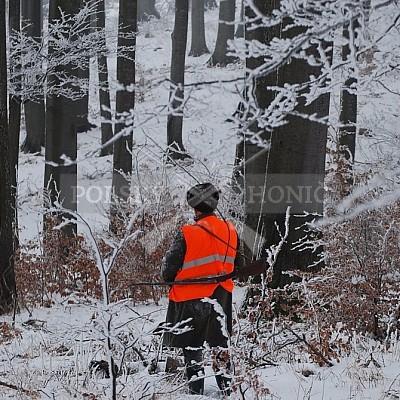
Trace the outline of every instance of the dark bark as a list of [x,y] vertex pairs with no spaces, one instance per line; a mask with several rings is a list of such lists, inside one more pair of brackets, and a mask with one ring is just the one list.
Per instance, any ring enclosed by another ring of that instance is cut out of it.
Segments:
[[[251,148],[255,145],[247,145],[245,151],[245,159],[255,160],[246,163],[245,174],[246,198],[246,221],[265,240],[263,247],[268,248],[279,243],[281,239],[275,224],[283,231],[287,205],[291,206],[289,235],[275,263],[271,287],[282,287],[296,279],[285,274],[286,271],[297,269],[308,271],[309,266],[319,261],[320,249],[314,252],[307,249],[300,251],[292,249],[298,240],[305,237],[310,238],[315,233],[306,231],[305,223],[316,217],[300,218],[295,216],[304,212],[323,214],[323,189],[327,132],[327,125],[290,115],[286,115],[287,124],[273,130],[270,136],[270,149]],[[307,82],[310,76],[318,76],[320,72],[319,66],[312,67],[303,60],[292,58],[291,62],[280,67],[278,71],[256,81],[254,91],[257,104],[262,110],[269,105],[273,94],[270,90],[266,90],[265,85],[275,84],[280,87],[286,84],[299,84]],[[317,114],[320,118],[329,114],[329,95],[322,95],[310,105],[305,105],[302,98],[298,96],[297,112],[307,115]],[[279,5],[279,1],[271,2],[266,5],[264,1],[258,0],[253,3],[266,14]],[[288,31],[282,30],[282,37],[290,39],[303,32],[303,27],[292,27]],[[278,36],[277,28],[265,29],[263,43],[268,43],[273,36]],[[254,253],[262,244],[261,243],[249,241]],[[260,64],[256,59],[253,66],[251,58],[247,63],[252,70]],[[277,201],[276,195],[283,192],[284,196]],[[300,194],[300,199],[296,200],[292,193]],[[261,132],[264,138],[268,139],[269,133]],[[259,124],[250,127],[253,132]],[[248,31],[246,37],[254,34]],[[307,53],[313,53],[313,49]]]
[[[89,95],[87,90],[77,102],[77,113],[78,111],[77,120],[77,133],[87,132],[95,126],[88,121],[89,105]],[[78,74],[80,79],[83,79],[89,81],[89,67],[84,66],[80,69]]]
[[[355,92],[357,84],[357,79],[355,78],[356,72],[352,70],[353,76],[347,78],[341,91],[339,120],[340,124],[338,139],[339,151],[343,163],[342,167],[343,175],[343,181],[340,187],[340,198],[348,195],[353,184],[352,170],[355,154],[356,133],[357,113],[357,95]],[[343,61],[347,61],[351,53],[350,45],[347,40],[350,40],[349,29],[352,29],[356,36],[356,31],[359,26],[357,20],[354,20],[350,27],[346,25],[343,30],[343,35],[347,42],[342,47],[342,57]]]
[[[81,96],[77,101],[77,132],[79,133],[86,132],[91,129],[92,125],[88,122],[89,98],[88,90],[84,89],[81,89]],[[90,75],[89,67],[87,63],[89,59],[87,59],[79,65],[78,76],[79,78],[88,82],[90,78],[89,73]],[[85,35],[89,34],[90,30],[90,21],[89,18],[86,22],[87,26],[83,29],[82,34]],[[80,6],[81,7],[84,0],[80,0]]]
[[15,303],[16,295],[14,268],[14,259],[13,222],[14,216],[11,197],[11,177],[8,130],[7,99],[7,67],[6,36],[6,4],[5,0],[0,0],[0,241],[1,245],[0,258],[0,315],[10,312],[13,308]]
[[340,151],[343,155],[344,158],[353,162],[355,155],[356,126],[357,118],[357,95],[346,89],[355,84],[358,80],[351,78],[345,81],[345,88],[341,91],[340,112],[340,119],[341,127],[339,130],[339,141]]
[[191,37],[191,48],[188,56],[192,56],[197,57],[209,53],[206,43],[205,34],[205,24],[204,17],[205,15],[204,0],[192,0],[191,5],[191,28],[192,32]]
[[235,17],[235,0],[223,0],[220,2],[219,19],[219,23],[217,37],[214,51],[208,63],[211,66],[225,66],[236,61],[237,58],[228,54],[228,40],[234,40],[235,23],[234,25]]
[[174,29],[172,35],[172,44],[171,67],[170,78],[171,82],[170,93],[169,92],[170,111],[167,122],[167,141],[169,156],[174,159],[184,159],[189,157],[186,153],[182,140],[183,120],[184,82],[184,74],[188,24],[188,0],[175,0],[175,18]]
[[[112,187],[113,193],[118,201],[125,203],[130,195],[130,180],[125,174],[131,175],[132,169],[132,157],[131,153],[132,145],[132,132],[130,131],[114,143],[113,172]],[[119,25],[125,33],[136,34],[137,30],[137,0],[120,0],[119,9]],[[133,49],[125,52],[126,57],[118,57],[117,64],[117,79],[120,84],[127,86],[135,83],[135,53]],[[123,89],[118,91],[116,97],[116,110],[118,114],[129,111],[135,107],[135,92]],[[127,46],[133,47],[136,43],[136,37],[124,38],[119,35],[118,40],[118,47]],[[115,124],[115,135],[119,134],[123,129],[129,128],[124,122]],[[115,213],[116,209],[111,212]]]
[[[243,238],[245,255],[251,258],[258,258],[262,249],[262,234],[263,228],[261,215],[263,211],[261,204],[253,204],[253,198],[255,191],[261,196],[265,196],[265,175],[267,172],[267,164],[269,149],[251,142],[242,134],[250,132],[250,134],[260,133],[260,131],[257,120],[258,110],[246,108],[242,102],[239,111],[243,122],[241,126],[242,133],[241,134],[242,138],[238,145],[237,152],[238,162],[244,161],[243,167],[238,169],[236,174],[244,177],[245,184],[243,188],[244,192],[245,210],[245,229]],[[275,92],[267,87],[275,87],[278,83],[278,75],[276,71],[268,75],[256,78],[247,76],[248,83],[244,97],[247,103],[253,96],[258,109],[264,109],[275,99]],[[279,27],[260,27],[246,31],[246,39],[250,41],[255,40],[263,43],[267,43],[279,34]],[[252,57],[246,59],[246,66],[249,71],[254,70],[261,66],[264,62],[262,58],[256,58]],[[266,2],[260,7],[260,11],[268,15],[276,6],[276,1],[274,2]],[[266,131],[262,131],[261,138],[268,142],[270,139],[270,132]],[[248,16],[253,16],[250,8],[246,10]],[[244,157],[241,161],[239,157]]]
[[[44,95],[38,97],[33,101],[28,99],[24,102],[25,126],[26,136],[21,149],[26,153],[41,153],[41,148],[45,143],[45,110]],[[42,35],[42,0],[21,0],[21,7],[24,30],[28,36],[35,38],[39,41]]]
[[[308,232],[305,224],[323,213],[323,189],[325,166],[325,158],[327,135],[327,126],[310,121],[294,117],[288,117],[288,124],[273,131],[267,171],[267,191],[278,183],[284,187],[290,186],[294,193],[299,193],[303,196],[300,204],[294,204],[286,197],[281,205],[291,205],[289,235],[279,255],[274,268],[272,287],[282,287],[295,280],[283,272],[297,269],[304,271],[312,271],[311,266],[319,261],[322,249],[318,248],[314,253],[309,248],[301,251],[293,249],[296,243],[303,238],[312,239],[313,232]],[[268,198],[264,208],[269,211],[264,216],[266,236],[266,247],[279,243],[280,237],[275,227],[276,222],[283,232],[285,213],[283,207],[277,211],[271,194]],[[328,115],[329,109],[329,94],[320,97],[309,106],[299,106],[297,110],[311,115],[315,113],[320,117]],[[280,77],[287,80],[289,75],[295,76],[295,70],[307,71],[306,66],[293,63],[294,65],[287,66]],[[304,212],[313,213],[306,217],[296,217]],[[300,79],[309,77],[300,73],[296,78]],[[304,204],[310,198],[311,204]]]
[[147,21],[151,19],[151,17],[156,17],[154,18],[160,19],[160,15],[157,10],[155,6],[155,0],[138,0],[137,3],[137,20],[140,21]]
[[[12,205],[14,212],[13,229],[16,247],[18,244],[18,224],[17,201],[17,189],[18,167],[19,146],[21,115],[21,98],[19,95],[9,96],[9,124],[8,128],[10,161],[12,192]],[[9,26],[10,32],[20,32],[20,0],[15,0],[9,4]],[[12,83],[17,87],[21,88],[21,81],[19,77],[18,80]],[[19,65],[13,68],[19,69]]]
[[[113,153],[113,145],[104,146],[108,141],[112,139],[113,133],[113,129],[111,123],[112,116],[110,110],[111,106],[110,101],[109,83],[107,59],[106,55],[98,55],[98,77],[100,86],[99,95],[101,120],[109,122],[101,122],[101,137],[102,149],[99,156],[105,156]],[[97,17],[97,24],[98,28],[104,31],[105,25],[105,7],[104,0],[98,2]],[[103,40],[106,40],[104,33]]]
[[46,145],[45,144],[45,105],[43,97],[41,100],[35,101],[27,100],[23,105],[25,117],[25,126],[26,136],[21,146],[21,150],[25,153],[40,154],[42,146]]
[[[53,205],[57,199],[62,203],[64,208],[69,210],[76,211],[77,207],[76,189],[77,185],[77,166],[75,162],[77,158],[77,102],[62,95],[48,95],[46,103],[46,132],[45,155],[46,162],[45,169],[45,189],[47,189],[50,200]],[[71,0],[67,2],[60,0],[50,0],[49,15],[49,21],[61,18],[60,9],[67,14],[72,15],[79,12],[80,4],[80,0]],[[73,236],[76,232],[76,224],[72,223],[62,229],[67,236]],[[76,76],[77,71],[68,65],[63,67],[63,72],[68,76]],[[72,165],[64,165],[63,154],[73,161]],[[57,84],[57,78],[51,74],[48,78],[52,85]],[[65,217],[70,219],[70,215],[66,212]],[[53,50],[50,46],[49,50],[50,54]]]
[[[312,240],[316,238],[316,233],[309,230],[305,224],[323,214],[323,198],[327,133],[327,125],[299,117],[287,115],[287,124],[273,131],[271,141],[267,171],[267,191],[273,187],[278,181],[282,188],[288,181],[288,186],[296,193],[302,193],[300,202],[290,201],[287,196],[280,205],[286,206],[291,204],[289,234],[287,240],[278,256],[274,269],[272,287],[282,287],[297,279],[284,273],[296,269],[309,272],[315,269],[310,267],[321,261],[322,248],[318,248],[314,251],[309,248],[294,251],[294,246],[302,239]],[[293,59],[289,63],[280,68],[278,72],[278,84],[281,88],[284,84],[300,84],[308,81],[310,76],[319,76],[321,71],[319,66],[310,66],[305,60]],[[266,241],[265,245],[269,247],[280,242],[280,237],[275,227],[276,222],[283,231],[285,216],[285,209],[276,210],[273,199],[267,195],[266,210],[272,210],[265,213]],[[329,93],[321,96],[309,105],[304,105],[304,99],[300,98],[295,110],[306,115],[316,115],[321,118],[329,115],[329,106],[330,98]],[[303,27],[296,27],[287,31],[283,36],[290,39],[303,32]],[[296,217],[304,212],[313,214],[306,217]],[[311,55],[315,49],[306,51]],[[331,52],[328,56],[332,58]]]
[[204,6],[205,4],[205,9],[213,9],[217,7],[217,5],[216,0],[205,0]]
[[[89,115],[89,95],[88,90],[84,89],[84,93],[82,93],[82,97],[77,101],[77,113],[78,111],[77,120],[77,132],[79,133],[86,132],[95,127],[95,125],[91,124],[88,119]],[[89,59],[87,58],[84,63],[81,63],[78,73],[79,78],[88,82],[90,78]],[[87,16],[86,27],[82,32],[83,36],[89,34],[91,29],[91,22],[92,16]],[[86,0],[81,0],[81,7],[85,1]]]
[[370,16],[371,12],[371,0],[363,0],[363,4],[364,18],[364,23],[368,23],[369,21]]
[[235,34],[235,38],[244,38],[245,34],[244,24],[245,26],[244,17],[244,0],[240,0],[240,18],[239,23],[236,30]]

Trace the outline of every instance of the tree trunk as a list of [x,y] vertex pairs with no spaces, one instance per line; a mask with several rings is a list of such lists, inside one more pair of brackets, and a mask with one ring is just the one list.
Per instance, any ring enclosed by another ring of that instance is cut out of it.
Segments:
[[216,0],[205,0],[205,9],[209,10],[212,9],[216,8],[217,6]]
[[[34,101],[28,99],[24,103],[25,125],[26,137],[22,145],[22,150],[26,153],[41,153],[41,148],[45,143],[45,108],[44,97],[40,96]],[[42,35],[42,0],[21,0],[21,7],[24,30],[28,36],[35,38],[39,41]]]
[[[99,156],[105,156],[113,153],[113,145],[104,146],[113,136],[113,129],[111,123],[112,116],[110,111],[111,107],[110,103],[109,80],[107,57],[104,55],[98,55],[98,76],[100,87],[99,93],[100,111],[102,120],[101,127],[101,138],[102,148]],[[104,0],[98,1],[97,20],[98,28],[102,30],[103,34],[103,40],[106,40],[104,31],[105,27],[105,7]]]
[[[125,203],[128,199],[131,185],[129,176],[132,171],[132,133],[131,126],[133,121],[125,121],[115,124],[115,136],[124,130],[128,133],[114,143],[113,170],[112,186],[113,194],[117,202]],[[137,0],[120,0],[119,7],[119,25],[125,33],[136,34],[137,30]],[[117,64],[117,81],[125,87],[135,83],[135,53],[133,49],[128,52],[124,51],[127,57],[118,57]],[[116,93],[116,104],[117,118],[121,118],[122,113],[127,112],[135,108],[135,95],[134,91],[129,91],[124,88]],[[124,38],[119,35],[118,40],[118,47],[127,46],[133,48],[136,43],[136,37]],[[113,216],[118,210],[112,209]]]
[[[90,123],[88,119],[89,113],[89,90],[86,88],[84,93],[77,102],[77,132],[79,133],[86,132],[95,127],[94,125]],[[78,73],[79,78],[85,80],[89,82],[90,77],[89,58],[84,61],[88,61],[81,64]],[[87,24],[85,28],[82,32],[83,36],[89,34],[91,29],[91,21],[89,20],[94,17],[90,16],[86,22]],[[81,0],[81,7],[86,0]]]
[[[57,199],[62,203],[63,207],[73,211],[77,211],[77,167],[76,163],[77,155],[77,102],[62,95],[48,95],[46,103],[46,132],[45,155],[46,162],[45,169],[45,190],[47,190],[52,205]],[[60,0],[50,0],[49,15],[49,22],[61,18],[60,8],[66,14],[73,15],[79,12],[80,4],[80,0],[71,0],[67,2]],[[73,236],[76,232],[76,224],[71,223],[63,228],[63,232],[68,236]],[[68,76],[76,76],[77,72],[70,66],[65,66],[62,71]],[[53,74],[48,77],[52,85],[57,84],[57,79]],[[73,163],[70,165],[62,159],[63,155],[67,156]],[[65,217],[70,219],[70,215],[66,212]],[[50,46],[49,50],[50,54],[53,50]],[[70,89],[75,90],[71,85]]]
[[236,57],[228,55],[228,41],[234,39],[235,23],[234,25],[235,17],[235,0],[220,0],[219,23],[215,49],[208,63],[211,66],[225,66],[236,61]]
[[[340,158],[343,165],[343,173],[339,196],[342,198],[346,196],[350,193],[353,182],[353,177],[352,166],[354,162],[356,137],[357,109],[357,95],[355,92],[357,84],[357,80],[355,77],[356,72],[351,68],[352,74],[345,82],[344,87],[341,91],[340,110],[339,120],[340,124],[338,141]],[[350,27],[346,25],[343,30],[343,36],[347,42],[342,48],[342,57],[343,61],[347,61],[351,55],[351,48],[349,42],[350,38],[349,29],[352,29],[355,36],[359,26],[358,21],[354,20]],[[353,59],[357,56],[353,54]]]
[[[15,242],[15,246],[18,247],[18,224],[17,201],[18,162],[21,115],[21,98],[19,95],[9,96],[9,124],[8,128],[11,178],[12,206],[14,211],[13,228]],[[9,31],[20,32],[20,0],[15,0],[9,4]],[[21,80],[19,77],[17,82],[13,82],[16,86],[21,87]],[[19,65],[14,67],[18,69]]]
[[156,9],[155,4],[155,0],[138,0],[137,3],[138,3],[137,14],[137,20],[140,21],[146,21],[150,20],[152,16],[158,19],[160,19],[160,15]]
[[[274,269],[272,287],[283,287],[297,279],[284,273],[296,269],[308,272],[314,270],[313,266],[320,263],[318,268],[322,266],[322,248],[314,249],[307,247],[300,251],[293,249],[300,240],[317,240],[316,233],[305,225],[323,214],[325,163],[328,126],[308,119],[287,115],[288,124],[273,130],[267,168],[267,200],[265,206],[266,247],[270,247],[280,241],[280,236],[275,227],[275,223],[283,230],[287,205],[291,205],[289,235],[277,259]],[[281,88],[286,84],[301,84],[308,81],[310,76],[319,76],[321,72],[320,66],[311,66],[303,59],[293,59],[289,63],[280,68],[278,72],[278,84]],[[307,106],[303,98],[299,98],[295,111],[307,115],[315,115],[320,118],[328,116],[330,98],[329,94],[324,94]],[[286,191],[283,200],[277,203],[272,190],[276,185]],[[283,37],[290,39],[301,33],[303,28],[295,27],[284,33]],[[304,213],[308,214],[304,217],[296,217]],[[332,52],[327,56],[332,60]],[[312,50],[306,51],[311,55]],[[299,197],[298,201],[295,196]]]
[[16,291],[14,269],[14,253],[13,230],[12,224],[14,217],[12,206],[11,193],[11,178],[8,129],[7,100],[7,63],[6,40],[6,4],[5,0],[0,0],[0,241],[1,245],[0,258],[0,315],[10,312],[14,306],[16,298]]
[[172,44],[171,67],[170,77],[171,83],[170,91],[169,95],[170,111],[167,122],[167,143],[169,156],[173,159],[184,159],[189,157],[185,150],[182,138],[183,120],[184,82],[184,74],[186,50],[188,23],[188,0],[175,0],[175,18],[174,29],[172,35]]
[[[91,124],[88,119],[89,109],[89,95],[87,90],[77,102],[77,133],[81,133],[89,131],[94,125]],[[89,81],[89,67],[85,65],[86,66],[82,66],[78,73],[79,78]]]
[[204,17],[205,15],[204,0],[192,0],[191,5],[191,27],[192,31],[191,40],[191,48],[188,56],[196,57],[209,53],[206,43],[205,34],[205,26]]
[[[246,159],[254,159],[254,167],[252,162],[246,163],[245,175],[246,195],[246,218],[250,226],[256,226],[255,232],[259,235],[256,240],[265,240],[265,243],[253,243],[253,253],[262,248],[270,248],[280,242],[281,237],[276,228],[276,223],[283,233],[287,206],[291,206],[289,235],[275,263],[271,287],[282,287],[296,279],[284,273],[296,269],[308,271],[310,266],[320,261],[321,249],[313,252],[309,249],[294,250],[294,246],[300,239],[312,237],[313,232],[307,231],[305,224],[323,212],[323,187],[325,168],[325,158],[327,134],[327,126],[308,119],[286,114],[288,123],[273,130],[270,135],[269,150],[252,149],[252,145],[246,147]],[[318,76],[321,72],[318,66],[311,67],[305,60],[294,58],[289,63],[280,67],[278,71],[268,75],[265,82],[257,78],[256,87],[249,93],[255,93],[256,102],[262,112],[271,102],[272,90],[266,90],[265,85],[274,85],[281,87],[287,84],[295,85],[307,82],[310,76]],[[303,98],[299,97],[294,111],[307,115],[327,116],[329,112],[329,95],[323,95],[309,105],[306,105]],[[263,0],[254,1],[255,7],[269,14],[273,9],[279,7],[279,1],[271,2],[266,6]],[[267,43],[275,36],[279,37],[280,26],[272,28],[265,28],[263,43]],[[288,30],[282,29],[282,37],[290,39],[303,32],[303,27],[292,27]],[[252,131],[261,129],[261,133],[267,141],[269,134],[262,129],[263,124],[250,126]],[[295,216],[304,213],[315,213],[311,217],[301,218]],[[259,60],[249,66],[251,59],[247,61],[250,69],[258,68]],[[314,50],[309,49],[306,53],[311,54]]]
[[235,38],[244,38],[245,31],[244,26],[245,25],[244,20],[244,0],[240,0],[240,16],[239,23],[236,30],[235,34]]
[[[267,88],[278,86],[278,75],[276,71],[266,76],[258,77],[252,77],[250,71],[247,75],[248,84],[244,96],[247,104],[255,103],[255,108],[247,108],[242,103],[239,110],[243,122],[241,128],[241,141],[238,145],[237,154],[243,154],[244,160],[243,166],[238,172],[244,176],[245,226],[243,237],[245,255],[252,258],[258,258],[263,248],[264,240],[262,234],[265,229],[262,216],[263,212],[261,203],[253,201],[255,196],[261,199],[265,196],[265,176],[267,172],[267,163],[269,151],[268,147],[259,145],[246,138],[246,133],[255,134],[260,131],[258,120],[258,110],[266,109],[275,98],[275,90]],[[279,34],[279,27],[257,27],[259,28],[246,31],[246,40],[267,43]],[[251,57],[246,59],[246,70],[253,71],[260,67],[264,62],[262,58]],[[259,10],[266,15],[270,14],[276,6],[276,1],[259,4]],[[259,135],[267,144],[270,140],[270,132],[264,129]],[[249,7],[246,11],[248,16],[255,17]]]

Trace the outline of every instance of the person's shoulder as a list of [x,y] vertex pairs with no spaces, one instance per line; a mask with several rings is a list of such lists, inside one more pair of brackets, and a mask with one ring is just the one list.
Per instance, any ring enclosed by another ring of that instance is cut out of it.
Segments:
[[191,223],[193,224],[189,224],[183,225],[181,226],[180,231],[184,234],[186,232],[191,232],[195,231],[200,228],[197,223]]

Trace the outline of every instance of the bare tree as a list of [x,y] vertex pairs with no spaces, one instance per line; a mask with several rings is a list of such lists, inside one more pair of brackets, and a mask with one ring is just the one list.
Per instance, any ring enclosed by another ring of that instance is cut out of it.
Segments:
[[[261,131],[257,120],[258,110],[267,109],[275,97],[275,92],[270,89],[278,85],[278,74],[276,70],[268,74],[260,76],[255,76],[248,72],[246,79],[247,84],[244,95],[244,101],[240,103],[238,111],[240,121],[242,121],[239,134],[241,139],[238,143],[236,151],[236,160],[238,165],[235,171],[235,181],[243,185],[243,189],[245,208],[245,224],[246,228],[244,241],[246,256],[251,257],[258,257],[263,246],[261,242],[262,229],[260,219],[263,212],[262,202],[254,202],[254,189],[265,191],[265,176],[267,172],[267,164],[269,148],[257,141],[251,140],[252,135],[259,135],[261,140],[268,144],[271,138],[271,132],[267,129]],[[246,39],[250,42],[255,41],[263,43],[279,35],[279,26],[266,27],[259,24],[256,28],[246,30]],[[246,58],[247,71],[256,70],[264,64],[263,57],[250,56]],[[259,11],[266,15],[272,12],[274,6],[273,2],[265,2],[263,5],[259,4]],[[254,11],[250,7],[246,9],[247,17],[254,17]],[[254,108],[247,107],[254,101]],[[265,193],[261,192],[260,196],[265,197]]]
[[6,4],[5,0],[0,0],[0,241],[1,245],[0,258],[0,314],[4,314],[11,311],[14,305],[16,294],[15,283],[14,264],[13,222],[14,216],[11,197],[11,179],[9,145],[8,129],[7,100],[7,63],[6,40]]
[[[103,146],[100,153],[100,156],[105,156],[113,153],[113,145],[104,146],[107,142],[111,140],[113,135],[113,129],[111,124],[110,99],[109,85],[108,80],[109,78],[107,60],[107,55],[100,53],[97,58],[98,66],[98,74],[100,87],[99,90],[100,112],[103,120],[101,123],[101,142]],[[105,7],[104,0],[99,0],[97,7],[97,27],[102,31],[102,39],[106,46],[105,27]]]
[[[69,96],[62,93],[58,95],[51,94],[47,96],[46,111],[45,176],[45,188],[48,192],[51,203],[61,201],[64,207],[73,211],[77,210],[76,190],[77,184],[77,103],[73,96],[77,89],[70,84],[65,87],[69,92]],[[80,7],[80,0],[71,0],[67,2],[60,0],[50,0],[49,21],[52,22],[65,16],[73,23],[72,16],[78,14]],[[55,69],[57,71],[72,79],[77,76],[77,72],[73,65],[70,63]],[[65,234],[74,235],[76,231],[76,225],[68,223],[63,229]],[[59,78],[55,73],[48,76],[49,86],[58,85]],[[49,46],[49,53],[58,52],[57,42],[50,41]]]
[[[247,210],[247,217],[258,236],[253,238],[252,251],[256,254],[264,248],[270,248],[280,242],[279,231],[275,228],[284,226],[286,206],[291,205],[291,216],[288,237],[279,254],[274,267],[272,287],[282,287],[295,279],[285,273],[290,270],[297,269],[306,270],[320,261],[321,250],[305,246],[301,251],[293,249],[314,235],[307,227],[307,222],[323,213],[323,189],[327,133],[327,125],[323,122],[329,114],[329,94],[325,93],[321,94],[310,101],[308,96],[311,89],[310,77],[321,78],[323,66],[329,63],[332,58],[332,48],[321,38],[316,38],[305,46],[300,46],[295,50],[291,49],[291,54],[304,51],[303,57],[284,57],[275,60],[272,53],[278,40],[287,41],[307,36],[307,27],[295,23],[291,18],[279,19],[273,18],[280,6],[280,1],[266,2],[259,0],[246,8],[246,15],[249,21],[254,21],[255,14],[262,15],[270,22],[269,26],[255,24],[250,27],[245,37],[256,35],[255,39],[267,47],[271,45],[272,54],[260,52],[255,57],[251,51],[248,58],[249,75],[248,106],[244,114],[244,121],[250,124],[248,134],[251,139],[245,149],[245,179]],[[275,109],[285,110],[276,120]],[[303,191],[306,187],[312,194],[307,198]],[[319,63],[307,62],[308,58],[322,61]],[[304,213],[308,216],[302,218],[297,215]],[[297,198],[293,199],[293,193],[297,193]],[[252,32],[257,25],[257,32]]]
[[235,38],[240,38],[244,37],[244,24],[245,26],[244,19],[244,0],[240,0],[239,2],[240,6],[240,16],[239,21],[235,34]]
[[[135,52],[137,25],[137,0],[120,0],[119,7],[119,26],[122,31],[118,37],[118,47],[126,49],[123,56],[119,55],[117,61],[117,80],[124,87],[117,92],[116,102],[117,119],[121,119],[115,126],[115,135],[122,135],[114,144],[112,190],[116,200],[124,202],[127,200],[130,194],[130,181],[129,176],[132,171],[132,127],[133,123],[132,118],[126,118],[126,113],[128,116],[135,105],[135,94],[134,90],[127,88],[135,83]],[[117,213],[116,209],[112,209],[112,213]]]
[[[339,152],[343,158],[341,163],[344,168],[344,173],[341,191],[341,197],[347,195],[351,189],[353,183],[352,172],[352,165],[354,161],[355,154],[356,136],[357,110],[357,81],[356,74],[352,66],[352,74],[346,80],[341,91],[339,119],[340,123],[338,139]],[[357,49],[357,44],[351,41],[351,37],[350,32],[356,33],[359,32],[359,24],[357,19],[352,19],[350,23],[343,28],[343,36],[346,42],[342,47],[342,58],[344,62],[349,62],[354,65],[352,61],[356,62],[357,55],[353,53],[353,49]]]
[[204,15],[205,13],[204,0],[191,0],[191,32],[192,30],[191,39],[191,48],[188,56],[192,56],[197,57],[209,53],[206,42],[205,35],[205,28]]
[[235,61],[236,61],[236,57],[228,54],[228,41],[234,39],[235,25],[235,0],[220,0],[219,19],[219,23],[217,37],[214,51],[209,61],[208,62],[210,66],[216,66],[214,65],[225,66]]
[[[9,124],[8,128],[11,178],[12,190],[12,205],[14,212],[14,219],[13,224],[14,236],[17,246],[18,236],[18,225],[17,202],[18,161],[21,117],[21,97],[17,94],[9,97]],[[11,42],[13,36],[20,31],[20,0],[16,0],[9,4],[9,31],[10,29],[9,37]],[[21,85],[21,77],[17,76],[13,84],[19,88]],[[21,68],[18,65],[14,68]]]
[[[26,153],[40,153],[42,147],[45,143],[45,113],[44,94],[39,94],[39,92],[34,100],[29,99],[25,99],[23,107],[25,116],[25,126],[26,136],[21,149]],[[42,35],[42,0],[22,0],[21,2],[22,22],[23,28],[26,35],[40,42]]]
[[[77,133],[86,132],[95,126],[91,124],[88,119],[89,113],[89,89],[88,91],[90,75],[89,60],[88,56],[87,59],[78,70],[78,76],[82,82],[86,82],[86,87],[83,91],[81,87],[82,95],[77,101]],[[92,16],[87,16],[88,19],[85,24],[85,28],[83,32],[82,31],[83,35],[87,35],[90,31],[91,27],[91,20]],[[81,7],[85,1],[86,0],[81,0]]]
[[184,74],[186,54],[187,35],[188,27],[188,0],[175,0],[175,16],[174,29],[172,35],[172,47],[170,77],[171,83],[169,96],[170,110],[167,122],[167,139],[168,151],[171,158],[176,159],[184,159],[189,157],[186,152],[183,143],[182,135],[183,125],[184,87]]
[[138,21],[147,21],[152,17],[159,19],[160,15],[157,10],[155,6],[155,0],[138,0],[138,2],[137,17]]
[[205,0],[205,8],[208,9],[212,9],[217,7],[217,5],[216,0]]

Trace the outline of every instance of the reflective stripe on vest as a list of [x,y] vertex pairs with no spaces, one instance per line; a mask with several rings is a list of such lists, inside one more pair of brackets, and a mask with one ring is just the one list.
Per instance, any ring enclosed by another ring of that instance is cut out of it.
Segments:
[[[200,219],[197,223],[198,224],[183,226],[182,229],[186,244],[186,252],[183,265],[179,271],[175,279],[176,281],[196,278],[216,276],[232,272],[234,268],[234,262],[236,254],[237,240],[237,234],[233,225],[221,220],[214,215]],[[219,283],[184,285],[173,285],[169,294],[170,299],[177,302],[207,297],[210,297],[219,284],[231,293],[233,289],[233,282],[230,278],[229,280]],[[210,233],[198,226],[203,225]],[[220,240],[214,236],[220,237]]]
[[235,257],[230,257],[217,254],[212,254],[214,255],[207,256],[202,258],[196,259],[192,261],[184,263],[181,269],[185,269],[197,266],[200,266],[204,264],[210,263],[214,261],[220,261],[224,263],[234,263],[235,259]]

